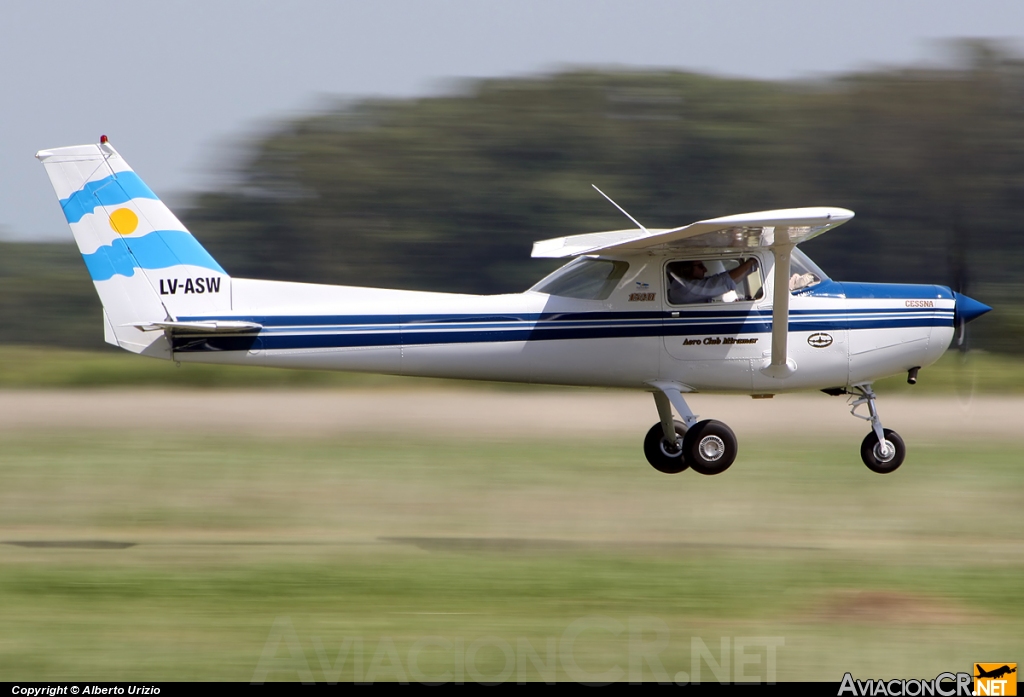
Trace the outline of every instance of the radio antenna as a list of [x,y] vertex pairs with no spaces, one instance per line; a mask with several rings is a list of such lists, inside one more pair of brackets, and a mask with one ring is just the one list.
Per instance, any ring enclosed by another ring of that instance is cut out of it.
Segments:
[[650,232],[645,227],[612,199],[595,185],[591,184],[593,188],[606,199],[629,219],[642,230],[646,233]]

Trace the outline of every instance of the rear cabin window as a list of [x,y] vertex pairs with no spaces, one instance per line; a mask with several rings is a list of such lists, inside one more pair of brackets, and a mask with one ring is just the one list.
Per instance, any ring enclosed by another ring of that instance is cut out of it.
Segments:
[[552,295],[580,299],[604,300],[608,297],[629,268],[628,262],[589,258],[580,258],[547,276],[529,290]]

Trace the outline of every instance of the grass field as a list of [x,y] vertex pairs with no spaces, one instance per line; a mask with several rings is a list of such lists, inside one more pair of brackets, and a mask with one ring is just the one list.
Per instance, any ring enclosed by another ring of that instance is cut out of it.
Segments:
[[369,433],[269,435],[136,432],[128,409],[105,429],[83,432],[60,427],[0,431],[0,680],[396,680],[693,679],[695,657],[704,681],[718,677],[790,680],[839,680],[845,670],[859,678],[932,677],[942,671],[968,671],[973,661],[1016,661],[1024,648],[1024,493],[1024,435],[972,443],[954,435],[913,444],[907,465],[891,476],[872,475],[859,461],[855,443],[824,436],[745,438],[738,464],[720,477],[658,475],[643,461],[638,439],[617,433],[567,440],[545,436],[419,435],[408,442]]

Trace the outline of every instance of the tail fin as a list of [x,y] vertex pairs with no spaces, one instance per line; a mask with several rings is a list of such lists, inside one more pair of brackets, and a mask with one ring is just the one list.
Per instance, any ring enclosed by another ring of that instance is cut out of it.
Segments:
[[104,135],[100,143],[39,151],[36,155],[45,168],[104,307],[105,340],[135,353],[171,358],[170,345],[163,331],[154,331],[152,322],[176,322],[179,316],[195,317],[220,314],[231,309],[230,277],[110,145]]

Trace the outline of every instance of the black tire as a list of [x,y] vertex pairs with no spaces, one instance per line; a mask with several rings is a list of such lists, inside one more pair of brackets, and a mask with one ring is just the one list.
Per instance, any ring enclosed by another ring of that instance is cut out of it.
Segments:
[[[664,431],[660,422],[654,425],[648,432],[644,440],[644,453],[649,463],[660,472],[668,474],[676,474],[688,469],[688,464],[682,456],[682,449],[677,450],[664,439]],[[675,421],[675,431],[682,438],[685,433],[685,427],[680,421]]]
[[887,443],[894,447],[891,456],[883,457],[878,439],[873,430],[863,439],[861,447],[861,457],[866,466],[872,471],[879,474],[888,474],[899,468],[905,459],[906,447],[901,437],[894,431],[890,429],[883,429],[883,434]]
[[722,473],[732,465],[738,453],[738,444],[735,434],[726,424],[715,420],[704,420],[696,424],[687,431],[683,441],[683,450],[685,458],[693,470],[704,475],[713,475]]

